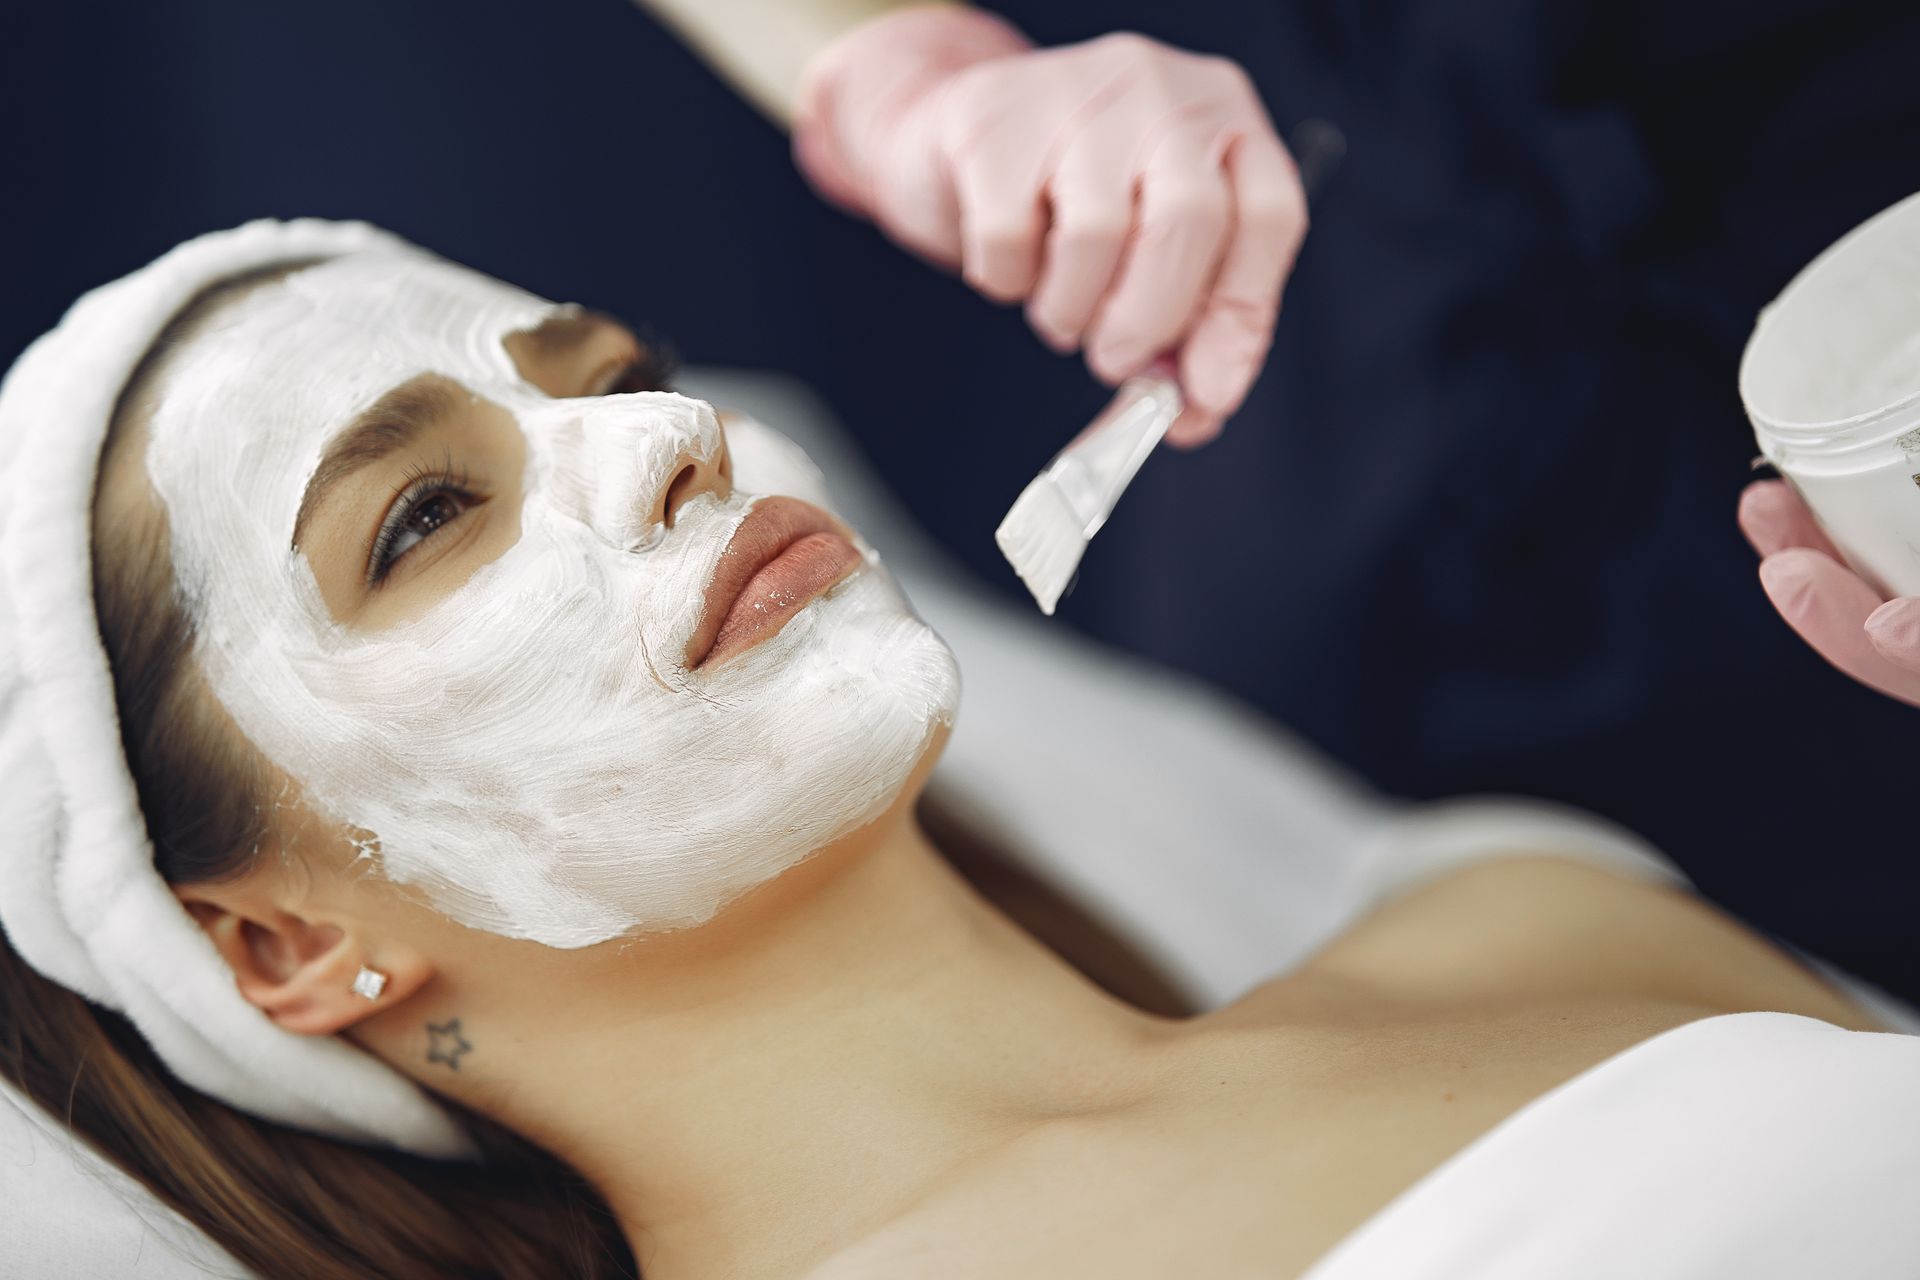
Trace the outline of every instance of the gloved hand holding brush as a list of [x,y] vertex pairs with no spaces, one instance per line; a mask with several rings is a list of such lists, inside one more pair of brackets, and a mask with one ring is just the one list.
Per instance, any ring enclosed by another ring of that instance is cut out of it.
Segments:
[[822,194],[1001,302],[1024,301],[1031,326],[1058,352],[1084,347],[1090,370],[1111,386],[1142,370],[1162,353],[1172,351],[1187,408],[1165,438],[1190,447],[1212,439],[1243,400],[1266,359],[1282,288],[1307,226],[1306,202],[1295,166],[1244,71],[1227,59],[1190,54],[1138,35],[1118,34],[1040,50],[1001,18],[957,5],[937,5],[897,10],[855,26],[814,56],[801,79],[792,119],[795,160]]

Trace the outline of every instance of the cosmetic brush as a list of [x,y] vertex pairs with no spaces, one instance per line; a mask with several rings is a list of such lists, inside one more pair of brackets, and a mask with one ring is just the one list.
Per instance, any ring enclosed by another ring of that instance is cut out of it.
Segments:
[[1090,540],[1104,524],[1123,491],[1184,408],[1177,383],[1157,364],[1150,372],[1126,380],[1109,406],[1071,441],[1021,493],[995,532],[995,541],[1045,613],[1051,616],[1074,574]]
[[[1070,584],[1091,538],[1099,531],[1136,473],[1185,407],[1171,361],[1163,355],[1143,373],[1125,381],[1112,402],[1023,490],[995,532],[995,541],[1045,613],[1050,616]],[[1332,123],[1315,117],[1299,124],[1288,139],[1306,196],[1312,200],[1346,153],[1345,135]]]

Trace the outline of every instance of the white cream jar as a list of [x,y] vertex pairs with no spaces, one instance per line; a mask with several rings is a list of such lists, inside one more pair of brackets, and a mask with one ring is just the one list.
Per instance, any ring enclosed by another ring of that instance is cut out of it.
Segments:
[[1890,596],[1920,596],[1920,194],[1873,216],[1820,254],[1762,311],[1746,346],[1739,374],[1740,392],[1762,453],[1799,492],[1853,569]]

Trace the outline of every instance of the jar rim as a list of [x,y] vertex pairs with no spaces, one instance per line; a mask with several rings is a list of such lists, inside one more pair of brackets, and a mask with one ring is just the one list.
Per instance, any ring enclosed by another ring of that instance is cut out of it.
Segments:
[[1863,242],[1891,232],[1890,224],[1910,219],[1920,228],[1920,193],[1915,193],[1872,215],[1835,240],[1798,271],[1771,302],[1761,308],[1742,354],[1737,374],[1738,393],[1754,427],[1810,445],[1836,432],[1875,425],[1895,417],[1885,435],[1859,445],[1876,443],[1920,425],[1920,382],[1900,397],[1855,413],[1827,418],[1792,418],[1770,413],[1756,403],[1754,383],[1758,378],[1759,357],[1769,334],[1777,327],[1782,309],[1797,300],[1841,260],[1851,258]]

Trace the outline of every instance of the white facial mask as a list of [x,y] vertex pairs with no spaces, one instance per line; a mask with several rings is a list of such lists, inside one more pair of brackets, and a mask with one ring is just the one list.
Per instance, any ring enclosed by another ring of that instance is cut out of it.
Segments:
[[[710,670],[683,663],[711,575],[729,537],[761,493],[786,493],[826,506],[818,472],[791,443],[754,423],[728,432],[737,488],[726,501],[702,492],[678,508],[670,531],[648,521],[654,503],[684,456],[715,457],[723,437],[708,404],[667,392],[555,401],[520,378],[502,340],[556,313],[553,305],[424,253],[389,252],[332,260],[240,300],[183,351],[161,387],[146,463],[169,519],[175,572],[197,626],[195,654],[237,725],[326,818],[371,834],[365,847],[393,881],[420,886],[436,906],[466,926],[558,947],[581,947],[629,933],[689,926],[887,809],[958,697],[957,671],[947,648],[912,613],[868,546],[855,573],[790,617],[780,632]],[[423,373],[442,374],[513,414],[526,440],[519,541],[414,620],[379,632],[353,631],[332,620],[306,558],[289,548],[302,493],[328,440],[388,390]]]

